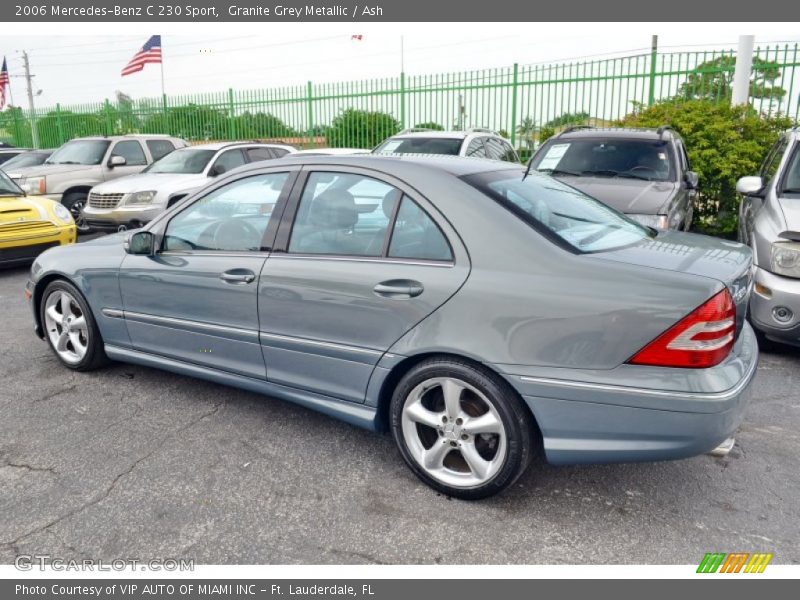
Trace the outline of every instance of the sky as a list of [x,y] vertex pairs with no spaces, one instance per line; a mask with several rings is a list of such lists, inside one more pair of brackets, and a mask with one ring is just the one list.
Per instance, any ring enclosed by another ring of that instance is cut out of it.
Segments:
[[536,64],[648,52],[652,34],[658,34],[661,51],[734,48],[740,33],[756,33],[756,46],[778,42],[800,42],[797,26],[790,24],[628,24],[502,24],[339,24],[309,23],[287,24],[193,24],[158,25],[128,24],[86,24],[75,27],[72,35],[65,35],[59,24],[37,24],[36,28],[20,26],[26,36],[4,35],[0,39],[0,54],[8,58],[14,104],[26,104],[21,51],[29,52],[37,108],[114,99],[117,89],[134,98],[153,97],[161,94],[161,71],[157,65],[148,65],[142,72],[121,78],[120,70],[152,33],[162,34],[165,92],[170,95],[238,89],[254,89],[363,79],[395,76],[403,69],[410,76],[526,64]]

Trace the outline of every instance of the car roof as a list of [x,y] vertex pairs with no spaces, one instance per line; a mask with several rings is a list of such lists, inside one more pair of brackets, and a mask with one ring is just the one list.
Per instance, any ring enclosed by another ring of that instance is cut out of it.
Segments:
[[277,147],[294,149],[293,147],[285,144],[253,141],[225,141],[223,142],[216,142],[200,144],[191,144],[182,149],[193,149],[216,150],[220,150],[224,148],[239,146],[250,146],[273,147]]
[[567,129],[555,136],[554,139],[573,139],[590,138],[637,139],[658,140],[666,136],[673,138],[679,137],[671,128],[605,128],[581,127],[573,129]]
[[[525,167],[516,163],[504,162],[482,158],[461,157],[452,155],[395,154],[333,155],[312,155],[292,154],[284,157],[280,160],[285,164],[314,165],[349,166],[375,169],[386,173],[399,172],[407,172],[408,166],[417,166],[427,169],[448,173],[454,176],[459,177],[484,172],[508,170],[521,170]],[[255,165],[264,167],[275,166],[271,161],[252,163],[236,169],[247,170]]]
[[412,138],[433,138],[456,139],[463,139],[475,132],[463,131],[442,131],[433,130],[429,131],[416,131],[396,134],[390,137],[391,139]]

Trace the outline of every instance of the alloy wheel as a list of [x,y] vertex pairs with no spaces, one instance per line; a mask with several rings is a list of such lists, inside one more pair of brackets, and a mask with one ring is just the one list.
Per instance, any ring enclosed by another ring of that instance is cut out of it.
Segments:
[[63,290],[56,290],[46,298],[44,311],[45,325],[49,339],[58,356],[68,364],[77,364],[82,360],[88,351],[89,343],[88,327],[85,316],[75,298],[69,293]]
[[75,222],[77,230],[80,232],[87,232],[89,228],[84,215],[83,210],[86,202],[82,200],[78,200],[70,206],[69,210]]
[[485,394],[465,381],[450,377],[429,378],[413,388],[406,398],[402,411],[402,431],[405,443],[413,459],[429,476],[446,485],[461,488],[471,488],[480,486],[491,480],[501,468],[505,459],[507,444],[507,435],[499,413]]

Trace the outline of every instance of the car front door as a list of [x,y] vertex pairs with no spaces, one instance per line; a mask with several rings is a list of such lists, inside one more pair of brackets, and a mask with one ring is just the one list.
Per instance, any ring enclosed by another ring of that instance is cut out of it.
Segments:
[[122,264],[119,278],[124,308],[123,313],[133,347],[138,350],[255,378],[265,379],[266,371],[259,342],[258,303],[258,276],[267,257],[277,226],[277,214],[286,198],[297,171],[285,168],[243,176],[218,185],[176,213],[156,223],[152,230],[156,235],[158,250],[150,256],[127,255]]
[[[148,164],[144,149],[139,140],[123,140],[115,143],[111,148],[106,161],[106,165],[104,171],[104,179],[108,180],[138,173],[144,169]],[[125,159],[125,163],[121,165],[113,165],[112,160],[116,155]]]
[[363,402],[371,373],[383,354],[404,334],[442,305],[464,282],[470,269],[467,253],[447,221],[427,201],[401,182],[375,171],[337,167],[304,169],[287,206],[273,250],[262,271],[259,286],[260,332],[269,381],[355,402]]

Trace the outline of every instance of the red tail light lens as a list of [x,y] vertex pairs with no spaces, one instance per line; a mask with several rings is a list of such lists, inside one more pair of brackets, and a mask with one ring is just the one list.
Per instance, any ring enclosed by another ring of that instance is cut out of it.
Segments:
[[671,367],[694,368],[705,368],[714,366],[723,361],[730,352],[734,344],[736,321],[736,309],[730,294],[726,288],[714,296],[638,352],[629,362],[632,364]]

